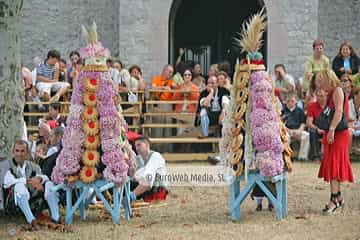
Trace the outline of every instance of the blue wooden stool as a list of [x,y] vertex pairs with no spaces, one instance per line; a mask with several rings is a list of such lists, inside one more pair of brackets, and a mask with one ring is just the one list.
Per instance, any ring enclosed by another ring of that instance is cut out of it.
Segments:
[[[64,184],[60,184],[54,187],[51,191],[57,191],[61,189],[66,190],[66,210],[65,223],[70,225],[73,221],[73,217],[75,212],[79,207],[80,211],[80,215],[82,220],[86,220],[86,209],[95,195],[102,201],[107,211],[111,214],[113,222],[116,224],[120,224],[120,208],[124,207],[125,211],[125,217],[128,222],[132,213],[130,202],[130,181],[128,180],[122,187],[119,192],[118,187],[114,183],[110,183],[104,180],[100,179],[90,184],[86,184],[80,181],[76,181],[75,183],[70,186]],[[103,192],[112,188],[113,196],[113,204],[109,203],[104,196]],[[72,197],[73,191],[76,195],[76,201],[73,205],[72,201]],[[94,190],[90,197],[87,198],[90,188],[93,188]],[[123,196],[125,197],[123,201]]]
[[[264,177],[260,175],[258,171],[248,172],[248,180],[243,190],[240,192],[240,181],[244,180],[244,176],[237,177],[234,181],[230,186],[230,213],[231,219],[235,221],[240,219],[240,206],[247,196],[251,191],[255,185],[258,185],[265,194],[276,209],[276,216],[277,220],[281,220],[281,219],[286,217],[288,212],[287,205],[288,205],[287,196],[287,173],[285,172],[279,175],[272,177]],[[276,196],[273,195],[265,185],[263,182],[264,181],[275,183],[276,189]]]

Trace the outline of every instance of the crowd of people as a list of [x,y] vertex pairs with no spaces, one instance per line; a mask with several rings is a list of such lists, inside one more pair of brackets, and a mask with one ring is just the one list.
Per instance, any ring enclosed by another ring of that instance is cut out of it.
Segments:
[[[319,39],[313,42],[313,54],[306,59],[304,77],[298,80],[288,73],[285,64],[275,64],[273,78],[275,86],[275,93],[282,104],[282,115],[292,140],[300,143],[298,160],[319,160],[321,156],[321,140],[322,131],[317,128],[315,124],[321,110],[327,103],[327,93],[315,88],[315,74],[324,69],[332,69],[341,81],[343,90],[349,100],[350,111],[348,122],[355,139],[349,151],[360,152],[356,139],[360,131],[360,121],[358,121],[358,98],[355,93],[359,92],[360,77],[359,70],[360,60],[350,43],[345,42],[341,45],[337,54],[331,63],[328,57],[324,53],[325,43]],[[230,65],[226,62],[211,65],[205,77],[202,73],[202,66],[198,63],[184,59],[184,49],[179,49],[179,56],[174,67],[169,64],[164,67],[160,74],[147,81],[142,76],[142,69],[137,65],[132,65],[126,68],[119,59],[107,59],[109,73],[117,86],[121,97],[125,101],[137,101],[137,96],[134,92],[150,89],[163,90],[153,96],[159,101],[179,100],[183,102],[173,106],[165,104],[159,106],[163,111],[190,112],[196,116],[194,126],[201,126],[201,133],[198,137],[209,137],[209,126],[215,126],[220,125],[226,104],[229,103],[232,80],[232,73]],[[48,52],[45,62],[41,62],[37,56],[34,60],[34,67],[32,71],[23,66],[24,86],[26,99],[30,101],[46,101],[57,102],[62,96],[66,102],[71,98],[68,90],[76,85],[77,75],[84,64],[78,51],[72,51],[69,56],[70,63],[60,57],[60,53],[54,49]],[[166,137],[170,135],[169,129],[159,129],[155,133],[156,137]],[[166,119],[160,117],[154,121],[168,123]],[[180,91],[175,93],[163,91],[168,89]],[[188,103],[190,101],[198,101],[198,104]],[[184,129],[179,129],[178,133],[182,133]],[[216,133],[219,138],[220,130]]]
[[[304,78],[297,80],[288,73],[285,64],[275,64],[273,80],[275,91],[282,108],[281,116],[287,128],[291,141],[299,143],[298,159],[317,161],[322,159],[319,176],[331,182],[331,198],[324,211],[333,211],[345,203],[340,190],[340,181],[353,181],[348,153],[360,149],[353,140],[360,135],[360,120],[359,116],[360,106],[360,61],[350,43],[344,42],[332,62],[324,54],[325,43],[319,39],[313,42],[313,53],[306,61]],[[15,192],[15,200],[29,223],[36,226],[28,202],[34,191],[45,192],[45,197],[50,207],[53,221],[59,221],[58,208],[59,196],[51,196],[47,190],[47,185],[58,154],[62,147],[61,141],[66,121],[60,115],[62,105],[57,102],[62,98],[67,102],[71,97],[68,90],[76,86],[78,75],[84,63],[78,51],[72,51],[69,56],[70,64],[60,56],[58,51],[50,50],[43,62],[38,58],[34,58],[34,67],[31,72],[27,67],[22,67],[25,96],[28,101],[50,101],[49,114],[44,118],[39,120],[39,137],[36,141],[30,138],[15,142],[13,151],[12,168],[5,176],[4,188],[13,188]],[[201,134],[197,137],[204,138],[209,137],[209,126],[216,126],[220,128],[227,104],[229,104],[232,85],[232,73],[230,65],[226,62],[211,65],[206,76],[202,75],[202,65],[184,59],[184,50],[180,49],[175,67],[169,64],[165,65],[160,74],[147,81],[142,77],[142,69],[137,65],[126,67],[118,59],[108,59],[107,63],[110,75],[119,92],[128,93],[118,96],[134,102],[134,92],[149,89],[161,90],[153,96],[159,101],[178,100],[183,101],[173,107],[165,104],[159,105],[163,110],[193,113],[196,118],[194,125],[200,127]],[[142,172],[156,169],[152,165],[157,166],[156,170],[165,171],[165,162],[159,153],[150,151],[150,142],[145,136],[134,142],[139,155],[138,182],[131,193],[131,199],[135,200],[151,189],[153,184],[142,186]],[[335,109],[334,117],[329,130],[319,129],[317,121],[327,105]],[[351,131],[334,131],[343,114]],[[342,168],[341,176],[334,176],[333,168],[337,168],[339,164],[346,166]],[[160,137],[167,137],[166,129],[160,129]],[[165,188],[158,188],[162,197],[166,192]],[[220,137],[221,131],[216,131],[215,136]],[[175,93],[165,90],[180,90]],[[197,105],[187,101],[198,101]]]

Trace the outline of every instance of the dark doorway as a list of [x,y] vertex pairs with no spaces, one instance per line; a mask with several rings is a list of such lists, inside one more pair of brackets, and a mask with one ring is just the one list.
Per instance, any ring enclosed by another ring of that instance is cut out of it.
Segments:
[[[237,57],[240,57],[240,50],[234,44],[233,39],[240,30],[243,22],[263,8],[264,4],[262,0],[251,0],[253,1],[240,0],[174,0],[170,15],[170,37],[169,35],[170,42],[169,53],[171,63],[175,63],[178,53],[178,49],[182,47],[187,49],[186,54],[186,60],[194,60],[201,61],[204,74],[206,74],[210,64],[217,63],[228,60],[233,67]],[[267,37],[265,32],[263,46],[261,50],[264,56],[264,60],[266,60],[266,41]]]

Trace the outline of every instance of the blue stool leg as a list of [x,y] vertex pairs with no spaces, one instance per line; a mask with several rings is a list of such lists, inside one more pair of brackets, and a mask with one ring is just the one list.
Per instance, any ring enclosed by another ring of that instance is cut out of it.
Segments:
[[125,185],[124,189],[125,195],[124,201],[125,217],[128,222],[130,218],[130,217],[132,214],[132,210],[130,202],[130,181],[128,181]]
[[[240,181],[237,179],[236,178],[230,186],[230,209],[233,203],[234,203],[236,199],[239,195],[240,191]],[[240,203],[237,207],[230,211],[230,214],[231,218],[233,221],[240,220]]]
[[113,209],[112,218],[114,223],[116,224],[120,224],[120,200],[121,198],[119,192],[118,193],[118,189],[115,185],[115,187],[113,187]]
[[67,187],[66,190],[66,210],[65,223],[67,224],[71,224],[73,220],[72,203],[72,189]]
[[282,182],[284,181],[280,180],[276,182],[276,195],[277,193],[276,199],[277,205],[276,210],[276,214],[277,220],[281,220],[282,216],[282,190],[283,192]]
[[288,212],[288,201],[287,186],[288,182],[287,175],[285,175],[285,178],[284,176],[282,187],[283,187],[282,204],[282,208],[283,208],[282,212],[284,219],[287,216]]
[[89,188],[87,187],[82,187],[80,191],[81,191],[81,194],[79,195],[84,195],[84,198],[81,200],[79,208],[80,210],[80,214],[81,220],[85,220],[86,218],[85,204],[86,202],[86,195],[88,194],[89,190]]

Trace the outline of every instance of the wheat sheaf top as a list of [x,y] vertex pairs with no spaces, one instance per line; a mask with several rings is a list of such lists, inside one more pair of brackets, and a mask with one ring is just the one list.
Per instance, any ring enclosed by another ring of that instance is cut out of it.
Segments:
[[94,21],[91,27],[87,30],[84,25],[82,28],[82,33],[83,37],[87,40],[87,46],[80,49],[80,53],[81,57],[85,60],[85,65],[83,68],[84,71],[92,71],[105,72],[109,70],[106,65],[106,61],[110,56],[110,51],[102,45],[102,43],[98,40],[97,27]]

